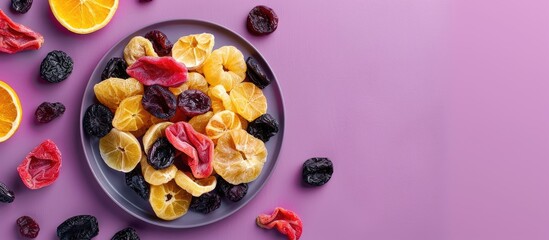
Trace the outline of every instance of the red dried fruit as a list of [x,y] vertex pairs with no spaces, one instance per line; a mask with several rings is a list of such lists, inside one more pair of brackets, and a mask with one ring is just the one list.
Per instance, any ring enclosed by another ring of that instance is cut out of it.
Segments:
[[0,52],[8,53],[10,54],[25,50],[35,50],[40,48],[44,41],[44,39],[42,35],[32,30],[27,27],[20,24],[14,22],[0,9],[0,39],[2,39],[0,42]]
[[250,32],[257,35],[263,35],[268,34],[273,32],[277,29],[278,25],[278,17],[274,10],[266,6],[261,5],[253,8],[249,13],[247,20],[247,27]]
[[146,56],[140,58],[126,70],[128,74],[139,81],[144,85],[148,86],[156,84],[166,87],[175,87],[184,83],[187,79],[187,69],[184,64],[177,62],[173,57],[152,57]]
[[209,176],[213,173],[213,168],[212,164],[214,145],[211,139],[204,135],[195,131],[190,124],[183,122],[178,122],[166,128],[165,133],[170,143],[178,150],[187,155],[187,163],[190,168],[195,178],[204,178]]
[[145,38],[146,38],[151,41],[151,42],[156,53],[160,56],[171,56],[171,52],[173,45],[168,38],[164,33],[158,30],[153,30],[145,34]]
[[259,215],[256,219],[257,225],[262,228],[269,229],[276,227],[278,231],[287,236],[291,240],[296,240],[300,238],[303,229],[303,225],[301,220],[296,213],[293,212],[280,207],[277,207],[271,215],[263,214]]
[[16,222],[19,227],[19,232],[20,230],[21,235],[27,238],[35,238],[38,236],[40,229],[39,225],[37,224],[35,220],[28,216],[23,216],[19,218],[18,218]]
[[37,189],[51,185],[58,177],[62,163],[61,152],[53,141],[49,139],[43,142],[30,152],[18,167],[17,170],[24,184],[31,189]]

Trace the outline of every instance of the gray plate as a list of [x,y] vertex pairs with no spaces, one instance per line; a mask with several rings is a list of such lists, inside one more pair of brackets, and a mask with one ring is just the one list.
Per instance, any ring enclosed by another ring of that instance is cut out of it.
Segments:
[[165,33],[173,43],[180,37],[186,35],[207,32],[215,35],[215,49],[225,45],[232,45],[240,49],[245,57],[253,56],[265,68],[267,75],[274,81],[263,90],[268,102],[268,112],[280,123],[280,132],[269,140],[266,144],[268,152],[268,157],[261,174],[256,180],[249,184],[248,194],[240,201],[235,203],[224,199],[220,208],[208,214],[197,213],[191,210],[184,216],[173,221],[165,221],[156,217],[148,202],[142,199],[124,184],[124,174],[111,169],[103,162],[98,149],[98,139],[94,137],[89,137],[84,133],[81,125],[80,130],[83,149],[92,172],[100,185],[110,198],[122,208],[132,215],[144,221],[155,225],[172,228],[188,228],[201,226],[218,221],[232,214],[247,204],[261,189],[268,179],[275,166],[282,142],[284,129],[284,113],[283,100],[279,86],[269,65],[259,52],[251,44],[238,34],[222,26],[208,22],[196,20],[175,20],[158,23],[141,29],[123,39],[107,52],[98,64],[90,78],[83,97],[81,108],[80,119],[82,119],[87,107],[97,102],[93,90],[93,86],[100,81],[100,75],[109,59],[113,57],[122,57],[124,47],[131,38],[138,35],[142,36],[150,30],[157,29]]

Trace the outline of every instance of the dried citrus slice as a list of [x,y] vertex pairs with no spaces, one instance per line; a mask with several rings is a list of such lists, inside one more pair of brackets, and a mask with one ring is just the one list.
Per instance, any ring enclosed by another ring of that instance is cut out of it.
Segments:
[[147,161],[147,158],[144,154],[143,156],[140,163],[143,176],[146,182],[153,185],[161,185],[166,183],[172,180],[175,176],[177,171],[177,167],[173,164],[166,168],[158,170],[154,169]]
[[181,37],[177,41],[173,46],[172,51],[172,57],[178,61],[184,64],[190,70],[196,69],[201,66],[211,53],[215,43],[214,35],[207,33],[200,34],[195,34]]
[[119,105],[121,101],[129,97],[142,94],[144,93],[144,87],[140,82],[133,78],[126,79],[116,78],[109,78],[94,85],[94,91],[95,95],[99,102],[106,106],[114,112],[115,112]]
[[149,114],[150,116],[150,117],[146,123],[147,124],[145,124],[137,130],[129,132],[138,138],[143,136],[150,127],[155,124],[161,122],[165,121],[165,120],[157,118]]
[[231,91],[234,86],[245,79],[247,66],[246,65],[243,54],[234,46],[224,46],[213,51],[204,64],[203,69],[205,77],[209,84],[213,86],[220,84],[224,86],[227,91]]
[[263,114],[267,113],[267,101],[261,89],[260,89],[252,83],[248,82],[244,82],[237,85],[230,93],[230,97],[232,102],[236,109],[236,112],[247,120],[252,121]]
[[149,123],[151,116],[143,107],[141,103],[142,95],[136,95],[123,100],[116,111],[112,122],[114,127],[122,131],[135,131],[145,126]]
[[202,74],[195,72],[189,72],[187,76],[187,81],[179,86],[180,87],[170,87],[169,90],[176,96],[180,94],[186,90],[192,89],[201,91],[207,94],[208,90],[208,84]]
[[10,138],[17,130],[21,122],[22,118],[22,109],[20,101],[18,96],[14,89],[13,89],[6,83],[0,80],[0,142],[3,142]]
[[173,180],[169,182],[161,185],[151,185],[150,190],[150,196],[149,201],[157,217],[158,217],[164,220],[173,220],[178,218],[186,214],[189,208],[192,199],[192,195],[187,192],[179,187]]
[[225,110],[229,110],[235,112],[235,108],[229,95],[223,85],[217,85],[213,87],[212,86],[209,90],[209,94],[211,95],[211,98],[215,98],[221,101],[223,105],[223,109]]
[[123,52],[124,56],[124,59],[129,67],[132,65],[140,58],[145,56],[158,57],[157,53],[156,53],[152,44],[149,40],[145,38],[140,36],[136,36],[131,39],[125,47]]
[[249,134],[245,130],[237,129],[228,132],[219,138],[214,153],[214,157],[213,166],[215,171],[228,182],[235,185],[237,184],[250,182],[256,179],[260,174],[267,156],[267,150],[263,142]]
[[205,114],[198,115],[190,119],[188,122],[193,128],[196,131],[200,133],[205,134],[206,132],[205,128],[208,123],[209,119],[215,114],[211,111],[208,112],[204,113]]
[[49,4],[54,16],[59,22],[59,23],[72,32],[80,34],[87,34],[99,30],[108,24],[117,10],[119,2],[118,0],[49,0]]
[[234,112],[227,110],[223,110],[213,115],[211,119],[207,123],[205,130],[208,137],[213,140],[217,140],[219,138],[228,131],[236,129],[241,129],[241,125],[240,121],[238,117]]
[[211,191],[215,189],[217,181],[215,176],[210,176],[206,178],[202,179],[198,179],[194,178],[191,172],[185,172],[178,170],[175,177],[175,181],[177,185],[188,192],[193,196],[198,197],[203,194]]
[[129,172],[135,168],[141,159],[142,153],[139,142],[132,134],[113,128],[108,134],[99,140],[99,146],[100,154],[105,163],[112,169],[123,172]]
[[143,144],[143,149],[146,155],[147,154],[148,154],[150,148],[156,140],[160,137],[166,136],[165,135],[165,129],[169,126],[173,124],[172,122],[160,122],[162,123],[158,123],[151,126],[144,135],[142,140]]

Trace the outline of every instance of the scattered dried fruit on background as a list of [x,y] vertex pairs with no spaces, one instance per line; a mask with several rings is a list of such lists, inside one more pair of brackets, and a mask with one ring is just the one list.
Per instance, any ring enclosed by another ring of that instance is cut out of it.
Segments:
[[8,188],[4,183],[0,182],[0,202],[5,203],[10,203],[14,201],[15,197],[14,192],[9,189]]
[[271,215],[263,214],[259,215],[256,219],[257,225],[262,228],[269,229],[276,227],[278,231],[287,236],[289,240],[295,240],[299,239],[302,234],[303,226],[301,219],[299,218],[297,214],[289,210],[279,207],[277,207]]
[[19,230],[21,235],[27,238],[31,238],[32,239],[37,237],[39,233],[40,229],[40,228],[37,222],[32,218],[28,216],[23,216],[19,218],[18,218],[16,222],[17,226],[18,224]]
[[11,0],[11,6],[14,11],[18,13],[23,14],[29,11],[32,6],[33,0]]
[[65,107],[62,103],[58,102],[53,103],[49,102],[42,102],[44,103],[40,104],[35,112],[35,116],[36,120],[40,123],[47,123],[60,116],[65,112]]
[[121,230],[116,233],[115,234],[111,239],[112,240],[140,240],[140,239],[135,229],[131,227],[127,227],[127,228]]
[[304,162],[302,172],[302,178],[304,182],[310,185],[315,186],[320,186],[326,184],[330,180],[333,173],[333,163],[327,158],[310,158]]
[[249,12],[247,20],[247,27],[250,32],[257,35],[263,35],[268,34],[273,32],[277,29],[278,25],[278,17],[272,8],[265,6],[260,5],[255,7]]
[[71,57],[67,53],[57,50],[49,52],[43,60],[40,67],[40,74],[41,78],[51,83],[58,83],[68,78],[72,72],[74,63]]
[[57,235],[60,240],[84,240],[84,239],[88,240],[93,238],[98,235],[99,231],[99,226],[96,217],[89,215],[77,215],[66,220],[57,227]]
[[0,52],[8,53],[10,54],[25,50],[35,50],[40,48],[44,42],[44,39],[42,35],[38,33],[23,25],[14,22],[0,9]]
[[59,172],[62,165],[62,158],[61,153],[57,146],[53,141],[48,139],[43,142],[31,151],[17,168],[17,170],[24,184],[31,189],[37,189],[51,185],[59,176]]

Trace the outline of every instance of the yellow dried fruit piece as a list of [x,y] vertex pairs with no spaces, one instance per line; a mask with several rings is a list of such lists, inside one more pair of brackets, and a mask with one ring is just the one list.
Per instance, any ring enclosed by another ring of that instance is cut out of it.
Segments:
[[129,97],[137,95],[142,95],[144,92],[144,87],[140,82],[133,78],[126,79],[114,78],[110,78],[102,81],[94,85],[94,91],[95,95],[99,102],[106,106],[114,112],[115,112],[119,105],[121,101]]
[[165,136],[165,129],[174,123],[170,122],[160,122],[162,123],[158,123],[151,126],[144,135],[142,139],[143,145],[143,147],[145,154],[148,154],[150,148],[157,139],[161,137]]
[[189,72],[187,76],[187,81],[179,86],[177,87],[170,87],[169,90],[176,96],[182,93],[183,91],[191,89],[202,91],[202,92],[207,93],[208,91],[208,84],[203,75],[199,73],[195,72]]
[[208,123],[210,119],[214,114],[212,111],[210,111],[203,114],[195,116],[188,121],[188,122],[193,128],[196,131],[203,134],[206,134],[206,126]]
[[211,191],[215,189],[217,181],[215,176],[210,176],[206,178],[200,179],[195,179],[191,172],[185,172],[178,170],[175,177],[175,181],[177,185],[188,192],[195,197],[198,197],[203,194]]
[[245,79],[247,67],[242,53],[234,46],[224,46],[216,50],[215,49],[206,60],[203,66],[203,69],[206,80],[210,85],[214,86],[220,84],[222,84],[227,91],[231,91],[235,85],[241,82]]
[[129,66],[136,62],[140,57],[147,56],[158,57],[158,56],[154,49],[152,44],[149,40],[145,38],[140,36],[136,36],[131,39],[128,43],[124,49],[124,58],[128,66]]
[[157,217],[164,220],[173,220],[178,218],[186,214],[189,208],[192,199],[192,195],[182,189],[173,181],[160,185],[150,185],[150,196],[149,201]]
[[173,46],[172,51],[172,56],[175,60],[184,64],[189,70],[193,70],[203,65],[204,61],[208,58],[212,51],[215,43],[214,35],[207,33],[200,34],[195,34],[181,37],[177,41]]
[[141,103],[142,95],[137,95],[125,99],[121,102],[118,108],[115,113],[112,123],[115,128],[122,131],[136,131],[145,126],[149,123],[151,116],[143,107]]
[[258,117],[267,112],[267,100],[263,93],[261,89],[260,89],[252,83],[248,82],[242,82],[235,87],[230,93],[230,97],[235,108],[237,113],[244,118],[249,121],[253,121]]
[[166,183],[172,180],[176,176],[176,172],[178,171],[176,166],[174,165],[173,164],[166,168],[158,170],[154,169],[147,161],[147,157],[143,154],[140,165],[141,165],[142,173],[144,178],[147,183],[154,185],[161,185]]
[[224,110],[214,114],[207,124],[205,130],[208,137],[214,141],[221,137],[225,133],[231,130],[237,129],[241,129],[241,123],[238,117],[234,112],[228,110]]
[[235,108],[234,107],[231,99],[229,95],[223,85],[217,85],[211,88],[210,87],[209,92],[211,96],[210,98],[214,98],[218,100],[221,100],[223,107],[224,110],[229,110],[235,112]]
[[100,154],[105,163],[112,169],[123,172],[129,172],[135,168],[139,162],[142,156],[141,148],[139,142],[132,134],[113,128],[108,134],[99,140],[99,146]]

